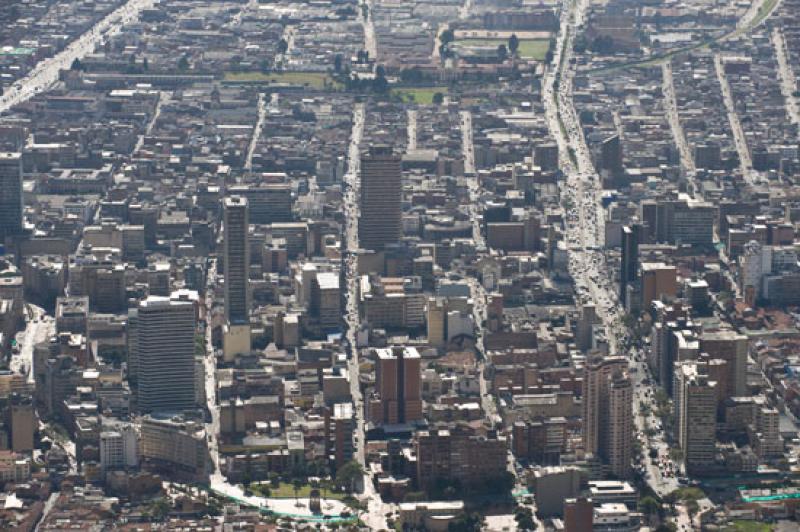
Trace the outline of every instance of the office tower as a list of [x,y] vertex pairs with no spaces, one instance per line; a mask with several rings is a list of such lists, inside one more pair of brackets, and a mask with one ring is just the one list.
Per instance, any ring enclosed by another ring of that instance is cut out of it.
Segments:
[[622,251],[620,273],[620,300],[626,307],[628,285],[636,281],[638,273],[639,245],[641,226],[637,224],[622,227]]
[[402,169],[400,156],[393,153],[392,147],[386,146],[371,146],[368,154],[361,157],[361,180],[359,234],[359,246],[365,249],[382,250],[385,245],[397,242],[401,236]]
[[195,408],[195,364],[194,359],[196,324],[196,309],[191,301],[172,300],[157,296],[151,296],[139,304],[135,322],[135,333],[137,340],[136,350],[138,362],[138,409],[143,412],[164,411],[178,411]]
[[732,396],[743,396],[747,394],[746,378],[747,374],[748,348],[748,340],[747,336],[739,334],[732,330],[723,330],[723,331],[703,333],[700,337],[700,349],[714,359],[721,359],[727,362],[728,375],[727,382],[730,388],[724,392],[728,395],[723,399]]
[[226,323],[237,325],[249,323],[250,298],[249,293],[249,273],[250,257],[248,239],[249,220],[248,203],[247,199],[237,196],[224,198],[224,270],[225,276],[224,285],[225,311]]
[[542,142],[535,145],[534,144],[533,153],[534,164],[546,172],[554,171],[558,170],[559,162],[559,152],[558,145],[554,142]]
[[11,395],[9,414],[11,431],[11,449],[15,452],[31,452],[34,448],[34,433],[37,426],[37,421],[32,398],[28,395],[23,395],[15,393]]
[[6,237],[21,234],[23,226],[22,166],[21,153],[0,152],[0,244]]
[[663,300],[664,299],[671,300],[675,298],[677,294],[677,270],[675,266],[668,265],[662,262],[646,262],[641,264],[641,304],[640,308],[643,310],[649,310],[653,301]]
[[601,168],[610,172],[612,176],[617,176],[621,174],[623,167],[623,155],[621,139],[619,135],[615,134],[602,141],[601,148]]
[[684,455],[687,473],[692,474],[704,473],[714,462],[716,447],[717,383],[709,380],[707,375],[701,374],[701,365],[693,361],[684,361],[675,364],[675,382],[674,386],[677,442]]
[[413,423],[422,420],[421,379],[420,356],[416,348],[410,347],[393,347],[377,350],[376,385],[377,397],[370,402],[370,419],[379,424],[396,424]]
[[354,431],[356,427],[354,419],[353,406],[351,403],[338,403],[333,405],[332,411],[330,415],[328,444],[329,446],[329,456],[331,456],[335,469],[339,468],[352,459],[354,450],[353,441]]
[[249,219],[252,224],[269,224],[277,222],[292,222],[292,214],[293,202],[291,185],[287,183],[268,183],[259,185],[251,184],[230,186],[227,192],[232,195],[246,198],[249,208]]
[[598,322],[595,305],[591,304],[586,304],[581,307],[581,314],[576,329],[576,341],[578,349],[585,352],[592,348],[593,341],[593,331],[594,327]]
[[620,478],[626,478],[630,474],[631,444],[633,429],[633,401],[630,381],[627,377],[627,361],[622,357],[616,356],[604,358],[597,356],[589,360],[585,369],[583,396],[583,438],[585,452],[593,454],[609,465],[609,472]]
[[330,272],[318,272],[311,281],[311,287],[310,308],[313,315],[318,318],[321,326],[325,329],[338,329],[342,320],[341,307],[340,278],[338,273]]

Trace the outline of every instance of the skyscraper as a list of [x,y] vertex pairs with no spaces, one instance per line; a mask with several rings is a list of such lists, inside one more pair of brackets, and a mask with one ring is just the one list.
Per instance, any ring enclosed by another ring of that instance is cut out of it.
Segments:
[[638,272],[640,225],[634,224],[622,227],[622,251],[620,273],[620,300],[625,306],[627,299],[627,289],[628,285],[636,280]]
[[248,240],[249,218],[248,199],[237,196],[224,198],[224,267],[225,279],[224,283],[225,313],[226,321],[230,324],[239,325],[249,323],[250,298],[248,282],[250,257]]
[[370,419],[377,423],[396,424],[412,423],[422,419],[421,380],[421,358],[415,347],[393,347],[377,350],[376,385],[377,397],[370,402]]
[[180,300],[171,300],[165,297],[151,296],[139,304],[135,322],[138,365],[138,409],[143,412],[166,411],[178,411],[195,408],[195,364],[194,360],[196,321],[196,310],[193,302]]
[[20,234],[22,230],[23,208],[22,181],[22,168],[21,153],[0,152],[0,244],[6,237]]
[[704,472],[713,464],[716,451],[716,444],[717,383],[709,380],[708,376],[701,373],[699,364],[694,361],[686,361],[675,364],[675,382],[674,386],[676,421],[676,433],[678,444],[684,455],[687,473],[696,474]]
[[402,175],[401,158],[388,146],[370,146],[369,153],[361,157],[361,185],[359,231],[359,246],[365,249],[382,250],[385,245],[397,242],[401,236],[401,213]]
[[596,356],[587,362],[584,379],[583,402],[583,438],[585,452],[593,454],[609,466],[609,472],[619,478],[627,478],[630,472],[632,451],[631,442],[633,435],[633,395],[630,381],[627,375],[627,362],[623,357],[617,356],[603,358]]

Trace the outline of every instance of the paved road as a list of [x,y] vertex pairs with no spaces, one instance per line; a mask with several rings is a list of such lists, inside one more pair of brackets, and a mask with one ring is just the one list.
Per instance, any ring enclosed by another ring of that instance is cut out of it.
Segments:
[[378,55],[377,39],[376,37],[373,19],[374,19],[373,13],[374,5],[373,0],[361,0],[359,5],[366,5],[368,8],[368,15],[365,19],[359,11],[359,17],[362,23],[364,34],[364,48],[368,53],[370,59],[377,61]]
[[408,138],[407,143],[407,151],[416,150],[417,148],[417,109],[407,109],[407,134]]
[[94,51],[95,47],[108,35],[112,35],[116,33],[124,26],[137,20],[141,10],[152,6],[155,0],[130,0],[106,16],[55,56],[42,61],[24,78],[5,90],[5,94],[0,99],[0,113],[5,111],[12,107],[29,99],[45,89],[58,80],[59,70],[68,69],[76,58],[81,58]]
[[252,172],[252,162],[259,139],[261,135],[268,110],[265,95],[264,93],[259,93],[257,107],[257,120],[254,127],[250,143],[248,149],[245,164],[245,171]]
[[[627,355],[634,375],[645,375],[644,357],[640,355],[637,362],[635,353],[621,352],[628,334],[623,325],[624,310],[619,306],[613,282],[602,251],[604,236],[601,229],[604,225],[604,212],[599,199],[601,184],[593,164],[572,100],[572,80],[574,73],[570,63],[572,40],[584,18],[587,7],[585,0],[574,2],[565,0],[561,18],[561,29],[557,41],[558,45],[553,64],[557,67],[549,72],[545,80],[543,100],[551,133],[557,140],[561,153],[562,167],[567,175],[566,185],[562,191],[566,213],[566,232],[569,254],[569,270],[575,281],[579,301],[594,303],[606,330],[610,352]],[[673,489],[672,482],[652,473],[646,480],[656,492],[665,493]],[[655,393],[652,384],[643,384],[639,378],[633,377],[638,383],[635,389],[637,397]],[[663,432],[657,431],[656,439],[664,440]],[[643,421],[635,416],[640,427]],[[644,452],[646,468],[648,461]],[[573,156],[569,156],[570,148]]]
[[753,168],[750,151],[747,142],[746,137],[737,113],[731,89],[726,76],[722,62],[721,54],[717,53],[714,57],[715,70],[720,84],[724,102],[733,136],[735,145],[740,161],[740,169],[745,179],[752,184],[759,179],[758,174]]
[[32,370],[33,360],[33,350],[35,345],[45,341],[55,333],[55,323],[52,317],[47,315],[43,309],[30,303],[26,307],[26,328],[15,335],[20,354],[12,355],[9,366],[12,372],[23,374],[27,375],[27,382],[34,383],[34,374]]
[[475,164],[472,119],[472,113],[468,110],[460,110],[462,139],[462,150],[464,161],[464,172],[468,175],[473,175],[476,171]]
[[780,80],[781,91],[784,97],[787,114],[791,122],[795,124],[800,124],[800,106],[795,95],[797,89],[796,78],[790,63],[789,63],[787,55],[785,38],[780,28],[776,27],[772,33],[772,40],[778,65],[778,72]]
[[693,179],[696,169],[693,157],[680,121],[677,105],[677,101],[674,84],[671,62],[665,62],[662,66],[662,91],[664,98],[664,105],[665,113],[671,129],[673,138],[678,149],[682,166],[685,172]]

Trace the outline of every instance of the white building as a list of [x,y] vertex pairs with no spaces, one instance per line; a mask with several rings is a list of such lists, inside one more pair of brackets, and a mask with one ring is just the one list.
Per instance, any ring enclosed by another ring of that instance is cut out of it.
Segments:
[[138,442],[134,426],[128,422],[114,427],[114,430],[100,432],[100,456],[101,468],[103,472],[114,470],[137,467],[138,463]]

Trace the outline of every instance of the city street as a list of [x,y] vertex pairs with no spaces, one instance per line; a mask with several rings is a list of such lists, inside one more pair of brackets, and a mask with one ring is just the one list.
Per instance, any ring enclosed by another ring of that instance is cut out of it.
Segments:
[[110,35],[117,33],[122,27],[137,20],[140,12],[144,9],[152,7],[154,0],[129,0],[128,2],[99,21],[90,29],[56,55],[42,61],[24,78],[5,90],[4,95],[0,97],[0,112],[4,112],[13,106],[28,100],[36,94],[43,91],[58,80],[59,71],[63,69],[69,69],[75,59],[79,59],[90,53]]
[[29,383],[34,383],[34,375],[32,370],[33,362],[33,350],[35,345],[45,341],[55,333],[55,323],[53,318],[45,313],[44,309],[32,304],[26,304],[26,328],[15,335],[19,353],[12,356],[9,367],[13,372],[26,375]]

